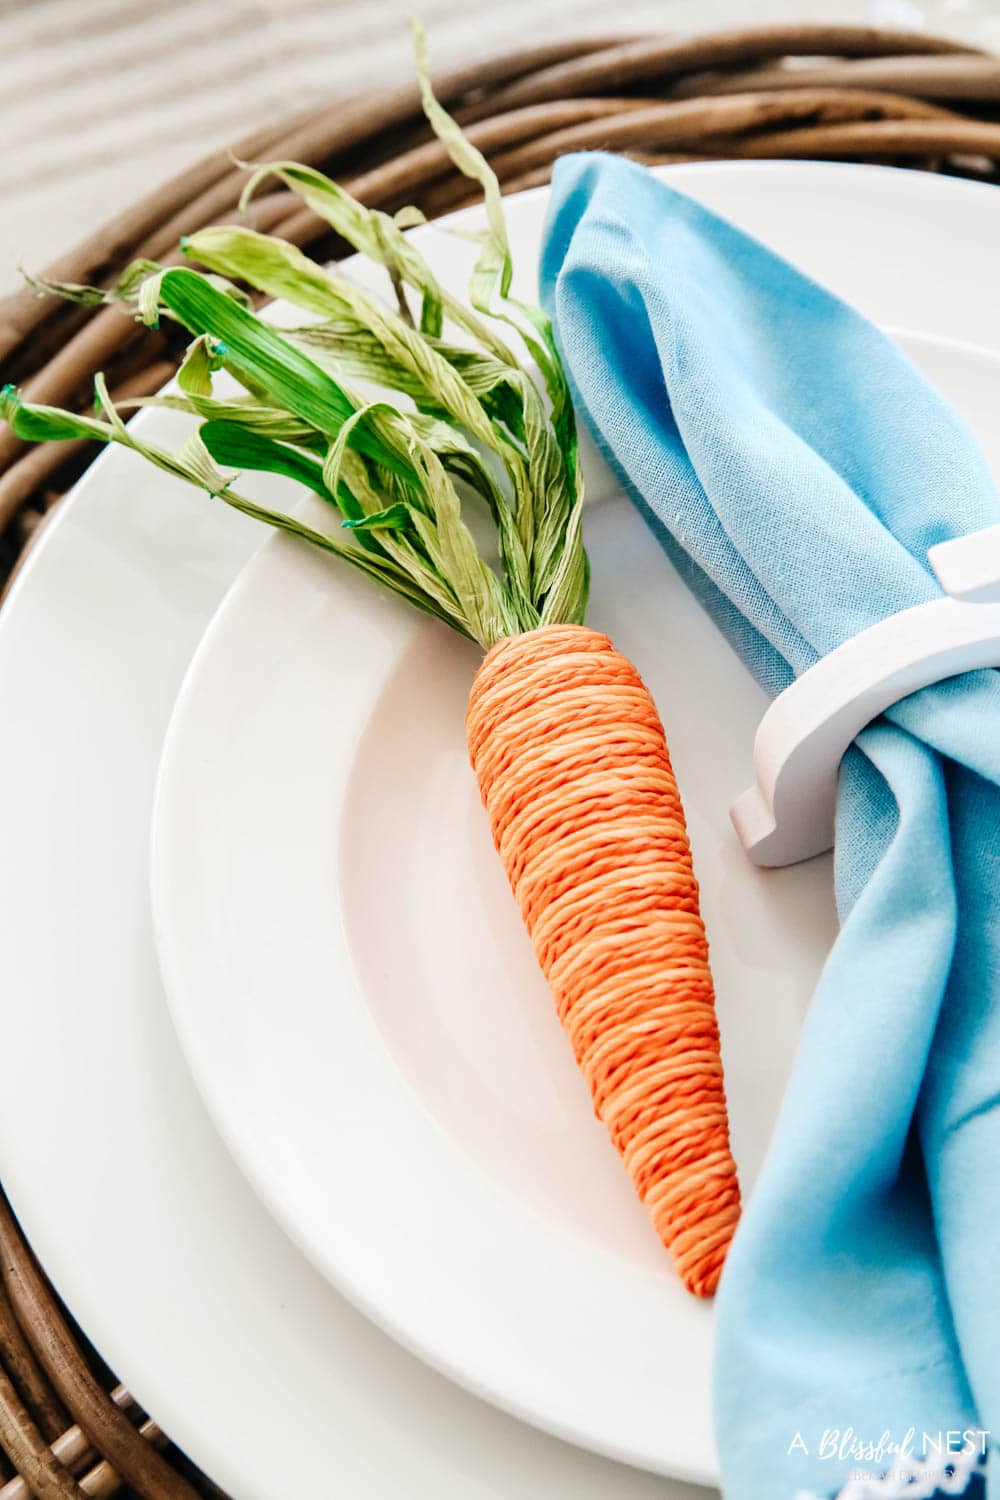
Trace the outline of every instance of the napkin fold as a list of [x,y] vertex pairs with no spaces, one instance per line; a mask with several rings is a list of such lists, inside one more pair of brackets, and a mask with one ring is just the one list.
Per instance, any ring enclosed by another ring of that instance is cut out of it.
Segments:
[[[842,764],[834,869],[841,930],[814,995],[768,1158],[745,1211],[718,1293],[715,1398],[717,1439],[727,1500],[798,1500],[802,1496],[1000,1494],[1000,1468],[990,1424],[1000,1417],[1000,673],[981,670],[911,695],[861,734]],[[964,420],[876,327],[768,249],[638,166],[600,154],[564,157],[555,172],[541,265],[542,292],[582,415],[679,572],[760,682],[773,695],[830,649],[891,613],[941,594],[925,557],[929,545],[1000,521],[1000,502],[985,460]]]

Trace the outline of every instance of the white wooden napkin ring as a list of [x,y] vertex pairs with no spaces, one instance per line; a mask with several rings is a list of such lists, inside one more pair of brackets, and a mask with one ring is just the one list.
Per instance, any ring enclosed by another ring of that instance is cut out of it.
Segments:
[[760,723],[752,751],[756,781],[731,807],[732,822],[751,860],[759,866],[785,866],[811,857],[832,847],[839,764],[845,752],[862,729],[900,699],[928,685],[972,669],[1000,666],[1000,524],[930,547],[927,558],[946,596],[902,611],[861,632],[819,660],[775,699]]

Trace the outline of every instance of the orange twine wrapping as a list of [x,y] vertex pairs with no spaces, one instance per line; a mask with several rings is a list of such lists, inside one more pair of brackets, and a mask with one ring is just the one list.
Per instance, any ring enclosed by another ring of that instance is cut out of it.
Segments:
[[502,640],[487,655],[472,687],[467,722],[469,750],[497,847],[599,1118],[605,1123],[650,1217],[688,1290],[702,1296],[713,1294],[739,1215],[739,1188],[730,1149],[714,993],[684,817],[660,719],[639,674],[606,637],[583,626],[556,625]]

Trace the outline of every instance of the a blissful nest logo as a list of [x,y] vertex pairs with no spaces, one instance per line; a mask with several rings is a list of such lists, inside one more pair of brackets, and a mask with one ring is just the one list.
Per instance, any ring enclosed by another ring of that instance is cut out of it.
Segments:
[[807,1456],[817,1455],[821,1460],[852,1461],[876,1464],[895,1458],[919,1458],[922,1462],[934,1456],[946,1463],[949,1457],[973,1453],[979,1457],[986,1457],[990,1433],[982,1428],[919,1433],[912,1427],[897,1441],[887,1429],[876,1439],[866,1438],[849,1427],[825,1429],[813,1448],[801,1431],[796,1431],[787,1450],[789,1455],[797,1452]]
[[[787,1453],[842,1466],[852,1465],[847,1478],[862,1489],[848,1488],[851,1495],[904,1493],[908,1496],[964,1493],[966,1482],[984,1464],[991,1434],[985,1429],[958,1429],[929,1432],[910,1428],[898,1436],[885,1429],[875,1438],[850,1427],[824,1429],[818,1436],[796,1431],[789,1441]],[[866,1487],[874,1482],[877,1487],[874,1491]]]

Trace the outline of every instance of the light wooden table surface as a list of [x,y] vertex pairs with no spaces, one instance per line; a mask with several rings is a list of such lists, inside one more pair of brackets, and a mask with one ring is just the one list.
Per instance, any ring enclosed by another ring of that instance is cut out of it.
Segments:
[[440,66],[533,41],[587,33],[702,30],[783,20],[895,22],[1000,42],[1000,8],[995,0],[761,0],[750,7],[742,0],[587,0],[158,0],[0,0],[0,292],[16,283],[18,263],[36,270],[133,199],[215,146],[237,138],[254,125],[282,113],[406,76],[409,66],[408,13],[419,10],[428,32],[434,66]]

